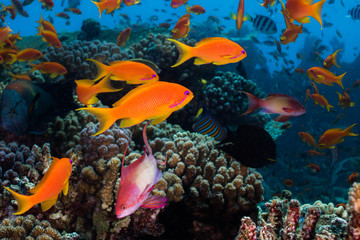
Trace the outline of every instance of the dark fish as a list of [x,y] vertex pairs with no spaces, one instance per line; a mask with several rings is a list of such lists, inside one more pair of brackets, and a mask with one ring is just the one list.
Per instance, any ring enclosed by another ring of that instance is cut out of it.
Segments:
[[342,33],[341,35],[340,31],[336,30],[336,34],[337,34],[339,38],[342,38]]
[[276,162],[276,145],[269,133],[262,128],[257,126],[239,126],[236,133],[229,133],[224,143],[218,145],[218,148],[222,150],[227,153],[246,166],[255,168],[259,168]]
[[352,9],[348,11],[348,14],[355,20],[359,20],[360,18],[360,5],[358,5],[352,8]]
[[22,4],[24,6],[31,4],[34,0],[24,0]]
[[266,16],[260,15],[256,15],[256,17],[254,18],[250,18],[250,19],[253,24],[254,28],[264,33],[269,34],[273,34],[277,32],[277,28],[275,22],[270,18]]
[[227,133],[227,132],[226,128],[223,128],[219,122],[210,114],[208,110],[204,107],[199,110],[196,122],[194,123],[192,127],[194,131],[199,133],[203,135],[207,135],[212,137],[217,141],[221,141],[226,137]]

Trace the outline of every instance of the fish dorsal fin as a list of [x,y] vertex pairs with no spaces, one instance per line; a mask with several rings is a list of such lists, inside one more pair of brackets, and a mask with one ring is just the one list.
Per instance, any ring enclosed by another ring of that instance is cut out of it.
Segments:
[[138,58],[136,59],[130,59],[130,61],[141,63],[151,68],[152,69],[158,74],[161,72],[161,69],[153,62],[149,60],[145,59]]
[[69,186],[69,181],[67,178],[67,180],[64,187],[62,191],[63,191],[64,196],[66,196],[68,192]]
[[160,208],[166,205],[167,198],[160,196],[149,196],[143,203],[141,206],[142,207],[154,209],[155,208]]
[[56,203],[58,196],[56,196],[48,200],[41,203],[41,207],[43,212],[48,210],[49,209]]
[[76,83],[78,87],[89,87],[95,84],[95,81],[93,80],[84,79],[82,80],[75,80],[75,84]]
[[109,63],[109,66],[117,65],[126,64],[124,63],[129,63],[129,61],[127,60],[122,60],[118,61],[114,61]]
[[[49,168],[42,179],[40,181],[35,187],[28,191],[32,194],[34,194],[38,192],[39,190],[44,184],[47,180],[50,174],[51,168]],[[55,165],[58,160],[59,162],[59,158],[51,157],[53,160],[51,164],[52,165],[54,166]]]
[[314,0],[302,0],[303,3],[304,1],[304,3],[309,5],[313,4]]
[[130,174],[136,169],[138,168],[138,166],[143,162],[141,161],[147,160],[147,156],[145,152],[141,157],[134,162],[129,165],[126,167],[122,167],[121,174],[121,180],[122,184],[123,182],[127,177]]
[[206,44],[215,40],[224,40],[224,38],[220,37],[207,37],[209,38],[205,38],[201,40],[197,43],[196,43],[195,47],[198,47]]
[[339,128],[333,128],[335,129],[330,129],[325,132],[327,133],[333,133],[343,131],[343,129]]

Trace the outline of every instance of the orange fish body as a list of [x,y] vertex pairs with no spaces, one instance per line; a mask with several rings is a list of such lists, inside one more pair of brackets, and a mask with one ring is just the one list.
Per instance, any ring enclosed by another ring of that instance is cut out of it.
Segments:
[[347,136],[357,136],[359,135],[352,132],[353,127],[357,124],[354,124],[343,130],[343,129],[338,128],[330,129],[324,132],[324,133],[320,138],[318,142],[318,148],[321,149],[330,148],[334,148],[334,145],[343,142],[344,140],[343,138]]
[[261,4],[259,4],[267,9],[267,8],[270,4],[270,7],[273,7],[276,2],[276,0],[263,0],[265,1]]
[[349,95],[345,90],[342,94],[338,92],[337,93],[339,97],[339,101],[338,105],[342,106],[342,110],[344,108],[349,109],[347,108],[355,106],[355,103],[350,101],[352,100],[351,99]]
[[139,0],[124,0],[124,4],[127,6],[132,6],[139,3],[141,1]]
[[349,176],[347,180],[350,185],[351,185],[355,182],[358,182],[359,180],[359,174],[358,172],[354,172],[350,175]]
[[[244,0],[239,0],[239,2],[236,18],[236,26],[238,30],[240,30],[244,21]],[[247,16],[245,20],[247,20],[250,18],[248,17]]]
[[67,13],[63,12],[59,12],[61,13],[57,13],[55,16],[66,19],[70,19],[70,17]]
[[110,81],[111,72],[109,74],[96,84],[93,83],[96,81],[87,79],[81,80],[75,80],[76,84],[77,84],[76,93],[80,102],[86,105],[89,105],[94,104],[99,101],[97,97],[95,96],[99,93],[108,92],[114,92],[119,91],[122,89],[117,89],[111,86]]
[[42,27],[44,29],[42,30],[47,30],[55,33],[56,35],[56,30],[54,26],[53,27],[52,23],[46,20],[44,20],[42,14],[41,17],[39,21],[36,22],[39,23],[41,25],[40,28]]
[[307,70],[307,73],[308,77],[317,83],[321,83],[329,86],[333,86],[333,83],[337,83],[339,85],[343,88],[342,82],[343,78],[346,73],[346,71],[344,74],[337,76],[333,73],[326,69],[319,67],[312,67]]
[[17,74],[15,75],[11,73],[8,74],[12,77],[13,80],[17,80],[21,79],[22,80],[26,80],[31,81],[31,78],[26,74]]
[[16,55],[17,51],[14,49],[8,48],[4,48],[0,50],[0,54],[1,60],[0,58],[0,63],[7,64],[11,64],[16,61]]
[[92,1],[97,7],[99,11],[99,18],[101,18],[101,15],[104,10],[106,10],[107,15],[108,14],[119,8],[122,1],[123,0],[104,0],[100,2],[96,2]]
[[332,54],[331,54],[325,59],[323,63],[323,67],[326,69],[330,69],[332,66],[333,65],[334,65],[339,68],[341,67],[337,64],[337,60],[336,60],[338,52],[342,50],[343,49],[340,49],[336,51]]
[[158,81],[148,84],[142,85],[132,90],[117,102],[113,104],[113,108],[81,108],[77,110],[84,110],[95,115],[100,122],[98,132],[94,135],[97,135],[107,130],[117,119],[122,119],[120,126],[121,128],[128,127],[138,124],[147,119],[152,120],[152,124],[157,124],[165,120],[170,116],[172,112],[176,111],[182,108],[192,100],[193,94],[190,90],[178,84]]
[[289,179],[283,179],[283,184],[288,187],[292,187],[294,184],[293,180]]
[[316,143],[314,139],[311,134],[310,134],[306,132],[299,132],[298,134],[303,142],[304,142],[310,146],[315,147],[316,147],[317,144]]
[[180,17],[180,18],[176,24],[174,28],[174,29],[170,30],[172,31],[172,38],[176,39],[183,38],[187,36],[190,30],[190,14],[188,13]]
[[174,42],[179,51],[179,55],[178,62],[174,65],[172,67],[178,66],[192,57],[196,57],[194,64],[199,65],[212,63],[216,65],[222,65],[230,63],[235,63],[240,61],[247,56],[246,52],[241,46],[234,42],[228,39],[220,37],[212,37],[203,39],[196,44],[195,47],[191,47],[184,44],[176,40],[172,39],[167,40]]
[[320,172],[320,168],[317,164],[313,163],[311,163],[306,166],[307,167],[311,168],[314,172]]
[[321,14],[322,8],[326,0],[322,0],[316,3],[311,5],[312,1],[308,0],[287,0],[286,5],[286,9],[290,17],[290,18],[294,19],[300,23],[306,23],[310,22],[309,17],[310,16],[317,20],[321,25],[322,27],[322,23]]
[[38,59],[42,57],[42,53],[39,51],[35,49],[29,48],[22,50],[17,53],[16,56],[17,60],[20,61],[33,61]]
[[9,26],[5,27],[1,27],[0,30],[0,43],[5,41],[6,40],[7,40],[9,35],[12,30],[9,27]]
[[200,5],[192,5],[194,6],[189,7],[191,6],[187,6],[187,10],[189,13],[193,13],[197,15],[202,14],[204,14],[206,12],[204,8]]
[[39,0],[39,2],[42,2],[42,7],[43,9],[52,10],[53,6],[54,8],[54,4],[53,0]]
[[119,81],[125,81],[129,84],[142,84],[154,82],[159,80],[159,78],[155,71],[150,67],[145,64],[133,61],[118,61],[110,63],[110,66],[105,65],[97,61],[92,59],[87,59],[95,63],[98,70],[98,76],[93,80],[97,80],[107,75],[111,72],[111,79]]
[[172,0],[171,5],[172,8],[177,8],[181,6],[182,5],[186,4],[188,1],[189,0]]
[[130,27],[120,32],[117,38],[117,45],[120,46],[125,46],[127,41],[129,40],[131,32],[132,32],[132,28]]
[[19,215],[24,213],[36,204],[41,203],[42,211],[46,211],[52,207],[56,203],[58,196],[62,191],[64,195],[67,195],[69,186],[69,178],[71,174],[72,168],[72,164],[71,160],[67,158],[63,158],[59,159],[53,157],[53,160],[49,168],[49,169],[41,180],[34,188],[29,191],[32,195],[30,196],[22,195],[13,191],[6,187],[3,187],[11,193],[16,200],[18,204],[18,212],[14,213],[14,215]]
[[324,153],[314,150],[308,150],[307,153],[308,155],[313,156],[320,156],[324,155]]
[[56,33],[48,30],[44,30],[41,28],[40,27],[39,32],[37,35],[41,35],[43,37],[42,40],[46,42],[51,46],[56,48],[60,48],[62,46],[60,41]]
[[327,109],[329,112],[331,108],[335,108],[333,106],[329,104],[327,99],[322,95],[318,94],[314,93],[316,94],[311,94],[310,97],[314,101],[316,105],[318,104],[322,107],[328,108]]
[[39,70],[41,73],[50,74],[50,77],[53,78],[59,75],[65,75],[67,72],[66,68],[60,64],[55,62],[46,62],[35,65],[30,63],[30,64],[33,68],[31,71]]
[[289,27],[285,30],[280,38],[280,42],[285,45],[290,43],[291,42],[296,42],[296,40],[298,36],[299,33],[302,33],[302,29],[303,25],[302,24],[299,26]]

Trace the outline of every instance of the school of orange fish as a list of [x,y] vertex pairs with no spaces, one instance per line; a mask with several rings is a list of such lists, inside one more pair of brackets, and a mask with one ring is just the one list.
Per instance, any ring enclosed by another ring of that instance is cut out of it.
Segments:
[[[143,59],[137,59],[112,62],[106,65],[93,59],[88,59],[97,66],[97,76],[93,79],[76,80],[76,93],[80,102],[86,106],[77,110],[83,110],[95,115],[100,123],[96,135],[101,134],[113,125],[117,120],[121,119],[120,127],[130,127],[141,123],[147,119],[152,124],[157,124],[165,120],[174,112],[182,108],[190,102],[194,96],[190,90],[178,84],[160,81],[157,66],[151,62]],[[146,137],[146,124],[143,135],[148,156],[145,152],[142,157],[127,167],[121,167],[121,186],[116,206],[116,216],[121,217],[128,216],[141,206],[153,208],[163,207],[166,203],[166,199],[149,196],[152,189],[161,176]],[[177,63],[171,67],[176,67],[194,57],[194,65],[210,64],[221,65],[238,62],[247,57],[246,51],[237,43],[222,37],[211,37],[200,40],[194,47],[188,46],[175,39],[185,38],[190,30],[190,14],[205,14],[205,9],[199,5],[187,6],[186,14],[180,17],[171,32],[171,37],[168,41],[173,42],[178,50],[179,56]],[[43,178],[34,188],[30,190],[31,196],[21,195],[6,187],[18,202],[18,211],[14,214],[22,214],[36,204],[41,203],[42,210],[46,211],[54,205],[60,193],[67,194],[71,169],[71,160],[65,158],[61,159],[53,158],[52,164]],[[42,57],[42,53],[35,49],[30,48],[19,50],[15,43],[20,39],[19,33],[13,34],[9,26],[0,28],[0,63],[9,66],[16,61],[27,61],[33,69],[29,72],[16,75],[11,75],[13,79],[31,80],[28,74],[36,70],[53,78],[67,73],[66,68],[57,62],[44,62],[37,64],[30,63]],[[296,41],[298,34],[302,33],[303,25],[310,22],[310,16],[322,25],[321,12],[326,0],[322,0],[316,3],[306,0],[287,0],[286,5],[280,0],[286,27],[279,39],[281,44],[289,44]],[[273,114],[280,114],[274,121],[285,122],[292,117],[304,114],[306,110],[302,104],[292,97],[284,94],[270,94],[266,99],[260,99],[248,93],[243,92],[248,97],[249,105],[248,110],[241,115],[250,113],[260,107],[262,113]],[[329,111],[332,107],[324,96],[320,94],[315,83],[333,86],[335,82],[343,88],[342,81],[344,74],[337,76],[329,70],[333,66],[340,67],[337,63],[336,59],[339,49],[325,59],[322,67],[316,66],[309,68],[306,72],[313,86],[314,94],[307,88],[305,101],[309,98]],[[354,124],[345,129],[336,128],[326,130],[319,138],[317,142],[309,132],[299,132],[300,139],[313,148],[306,153],[313,156],[320,156],[324,154],[321,150],[331,148],[344,141],[344,137],[359,135],[352,132]],[[123,81],[129,84],[139,85],[116,102],[109,108],[101,108],[91,107],[98,101],[97,94],[121,91],[111,85],[111,81]],[[40,16],[38,32],[42,39],[54,48],[60,48],[61,44],[55,28],[51,23]],[[6,6],[2,5],[1,18],[4,23],[6,16],[15,19],[17,12],[23,16],[28,15],[23,8],[23,4],[17,0],[12,0],[12,5]],[[98,2],[92,1],[98,7],[100,19],[104,10],[108,14],[113,14],[115,10],[119,8],[122,0],[103,0]],[[237,14],[231,17],[236,20],[236,28],[240,30],[244,21],[250,20],[248,16],[244,16],[246,8],[244,0],[239,0]],[[349,97],[349,91],[345,90],[342,94],[338,92],[340,106],[347,109],[355,105]],[[119,33],[116,44],[123,47],[129,39],[132,29],[128,28]],[[82,14],[78,8],[69,8],[55,15],[69,20],[68,12],[75,14]],[[43,9],[51,10],[55,4],[52,0],[41,0]],[[172,0],[171,7],[176,8],[186,4],[188,0]],[[264,0],[262,6],[266,8],[271,7],[275,4],[275,0]],[[138,4],[141,0],[124,0],[126,7]],[[319,165],[310,162],[307,166],[316,172],[320,171]],[[285,179],[284,184],[290,186],[294,185],[291,179]],[[24,1],[24,5],[30,5],[31,1]],[[359,177],[355,174],[348,179]],[[304,73],[302,69],[295,70]],[[139,168],[147,170],[141,172]],[[295,21],[302,25],[296,25]]]

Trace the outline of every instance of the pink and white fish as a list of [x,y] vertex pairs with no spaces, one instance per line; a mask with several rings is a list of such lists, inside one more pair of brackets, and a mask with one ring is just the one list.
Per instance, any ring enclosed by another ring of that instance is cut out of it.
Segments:
[[248,106],[248,110],[244,113],[241,116],[252,112],[258,108],[263,108],[259,113],[270,114],[279,114],[279,116],[273,120],[280,122],[285,122],[289,120],[293,116],[298,116],[303,114],[306,112],[305,108],[299,101],[292,97],[284,94],[270,94],[264,99],[260,99],[253,95],[249,93],[241,91],[247,95],[249,104]]
[[[149,194],[152,190],[155,184],[161,179],[162,173],[157,167],[157,164],[166,165],[166,160],[162,163],[157,161],[154,157],[151,149],[148,143],[146,133],[146,129],[150,121],[145,126],[143,130],[143,137],[146,148],[145,149],[145,153],[137,160],[129,165],[125,169],[124,164],[126,149],[122,160],[121,177],[121,186],[119,190],[115,208],[117,218],[122,218],[130,215],[136,211],[139,207],[152,208],[160,208],[166,205],[167,198],[160,196],[149,196]],[[145,154],[147,149],[148,154]]]

